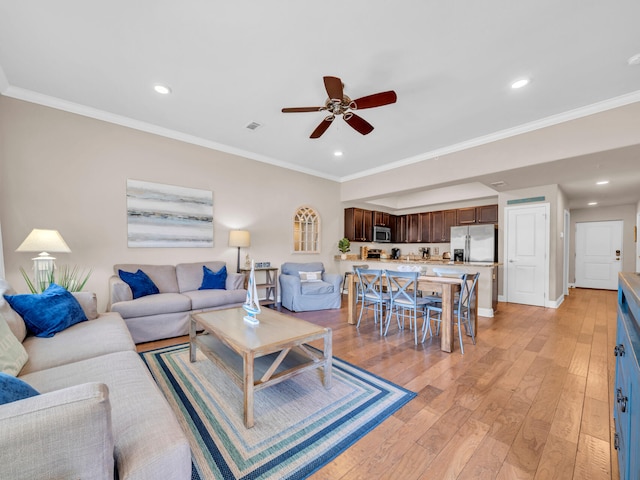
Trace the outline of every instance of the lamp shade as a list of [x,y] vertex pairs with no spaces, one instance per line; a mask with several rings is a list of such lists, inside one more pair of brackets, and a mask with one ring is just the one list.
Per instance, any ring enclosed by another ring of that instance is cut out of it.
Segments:
[[231,230],[229,233],[229,247],[250,247],[250,235],[249,231],[243,230]]
[[71,253],[70,249],[60,234],[57,230],[33,229],[31,232],[16,250],[16,252],[52,252]]

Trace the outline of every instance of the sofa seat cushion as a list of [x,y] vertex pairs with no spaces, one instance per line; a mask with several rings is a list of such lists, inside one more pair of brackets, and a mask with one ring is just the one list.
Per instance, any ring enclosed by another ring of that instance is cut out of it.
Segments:
[[29,357],[26,363],[20,372],[21,375],[97,356],[120,351],[135,351],[135,345],[123,320],[117,313],[106,313],[100,315],[97,319],[79,323],[61,332],[50,338],[43,338],[32,336],[27,336],[23,343]]
[[198,290],[182,293],[191,299],[191,305],[193,310],[201,310],[209,308],[214,308],[226,305],[232,306],[234,304],[243,303],[246,298],[246,289],[231,290],[208,289],[204,290]]
[[120,302],[116,303],[111,306],[111,311],[117,312],[124,318],[140,317],[168,313],[182,312],[191,310],[191,301],[189,297],[178,293],[159,293],[161,294],[150,295],[133,300]]
[[334,292],[334,288],[332,284],[324,281],[318,282],[305,282],[301,283],[301,293],[304,295],[317,295],[333,293]]
[[136,352],[128,351],[109,354],[25,375],[20,377],[42,394],[89,382],[103,383],[108,387],[115,455],[119,480],[166,479],[188,479],[191,474],[191,455],[188,442],[173,412],[157,387],[146,367]]

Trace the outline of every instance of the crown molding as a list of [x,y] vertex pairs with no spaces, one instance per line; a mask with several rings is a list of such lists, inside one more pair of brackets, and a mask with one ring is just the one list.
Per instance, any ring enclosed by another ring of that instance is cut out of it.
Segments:
[[439,157],[502,140],[522,134],[545,128],[624,106],[633,103],[640,102],[640,90],[634,92],[555,115],[480,137],[411,157],[379,167],[341,178],[340,183],[365,177]]
[[214,150],[242,157],[305,174],[337,182],[341,181],[338,177],[332,176],[310,169],[305,168],[266,156],[208,140],[199,137],[134,119],[91,107],[9,85],[3,92],[2,87],[3,73],[0,67],[0,92],[5,96],[37,104],[102,121],[153,134]]

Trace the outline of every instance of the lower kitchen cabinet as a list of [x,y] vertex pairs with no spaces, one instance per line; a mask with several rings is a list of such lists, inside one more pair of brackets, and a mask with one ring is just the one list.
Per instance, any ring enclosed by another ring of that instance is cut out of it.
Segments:
[[621,480],[635,480],[640,479],[640,456],[636,453],[640,440],[640,368],[638,360],[640,356],[640,276],[634,273],[621,273],[619,277],[617,329],[616,343],[613,354],[616,359],[616,373],[614,389],[614,405],[613,412],[615,429],[614,440],[614,445],[618,453],[618,460]]

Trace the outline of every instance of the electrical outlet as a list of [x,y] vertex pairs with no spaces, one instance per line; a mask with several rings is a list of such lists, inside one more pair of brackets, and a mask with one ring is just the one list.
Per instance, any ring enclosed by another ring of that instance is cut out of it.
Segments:
[[434,247],[434,254],[437,255],[439,254],[439,247]]

